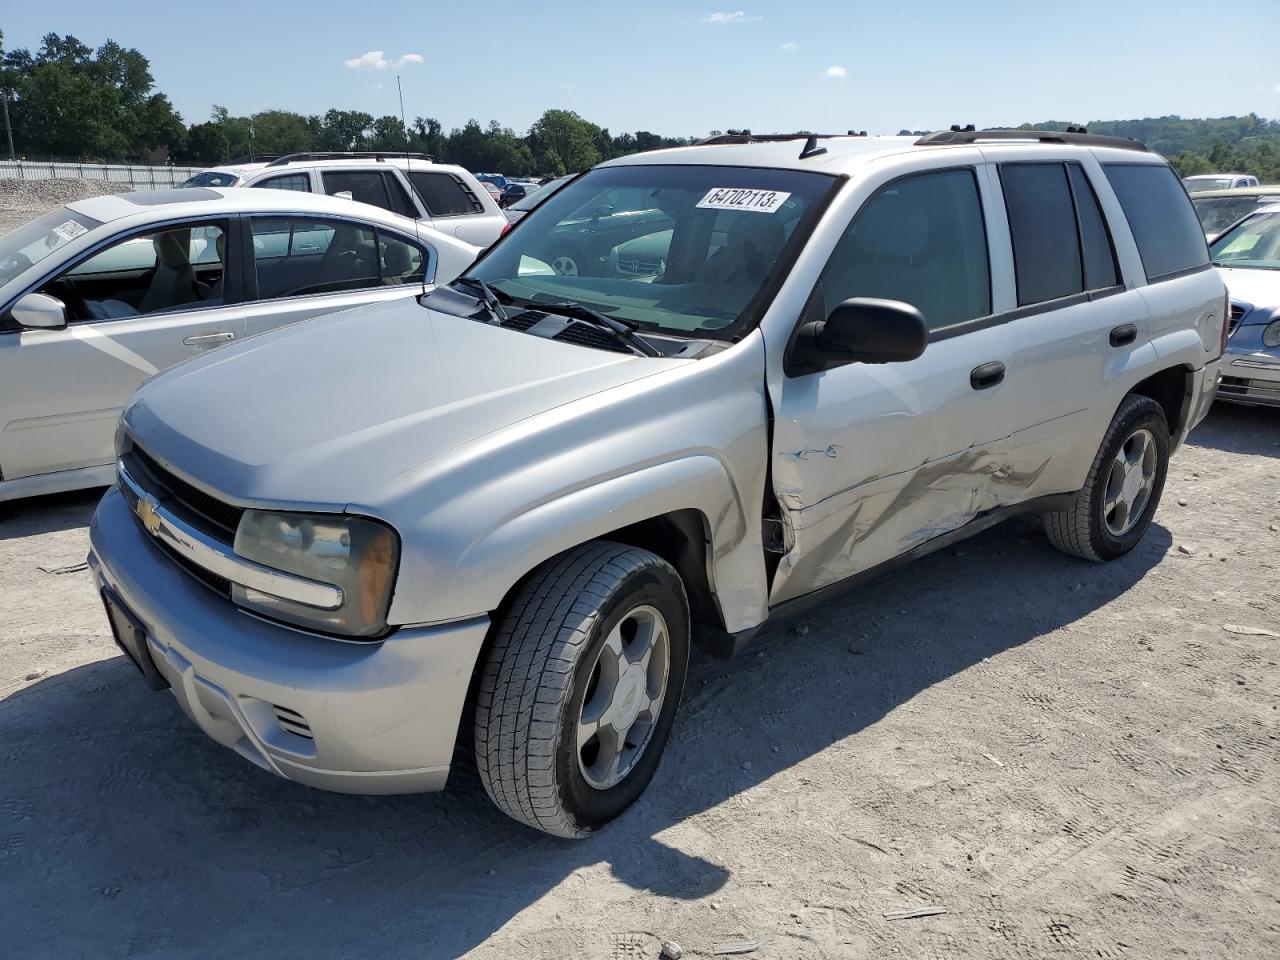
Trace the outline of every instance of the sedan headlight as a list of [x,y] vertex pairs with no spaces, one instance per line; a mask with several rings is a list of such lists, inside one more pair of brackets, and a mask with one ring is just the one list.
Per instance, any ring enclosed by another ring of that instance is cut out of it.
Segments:
[[1280,347],[1280,319],[1271,321],[1262,333],[1262,342],[1265,346],[1273,348]]
[[351,516],[246,510],[239,524],[234,543],[235,553],[248,560],[288,574],[336,587],[341,594],[336,606],[325,608],[275,596],[233,583],[232,598],[239,605],[278,620],[313,629],[355,637],[370,637],[383,635],[399,556],[399,538],[389,526],[371,519]]

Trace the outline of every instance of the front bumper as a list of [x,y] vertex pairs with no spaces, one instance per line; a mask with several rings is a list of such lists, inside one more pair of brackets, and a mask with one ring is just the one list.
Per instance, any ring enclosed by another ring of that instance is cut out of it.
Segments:
[[485,617],[440,627],[401,628],[381,642],[350,642],[312,635],[247,614],[184,572],[142,528],[115,487],[100,503],[90,527],[90,566],[100,585],[110,590],[143,625],[150,654],[183,710],[207,735],[272,773],[308,785],[343,793],[384,794],[439,790],[445,785],[465,696],[490,621]]
[[1222,377],[1218,394],[1219,398],[1230,402],[1280,407],[1280,349],[1272,349],[1270,353],[1261,352],[1233,351],[1230,346],[1223,358]]

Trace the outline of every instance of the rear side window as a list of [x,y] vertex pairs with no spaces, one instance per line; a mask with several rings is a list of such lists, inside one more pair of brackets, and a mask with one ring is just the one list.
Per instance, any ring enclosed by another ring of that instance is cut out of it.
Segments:
[[378,286],[381,282],[380,253],[373,228],[344,221],[315,220],[308,218],[253,218],[252,226],[255,267],[259,300],[345,291]]
[[432,217],[445,217],[474,214],[484,212],[484,207],[478,198],[456,177],[450,174],[441,172],[414,171],[409,173],[409,178]]
[[398,177],[394,174],[389,172],[383,173],[390,196],[392,205],[390,209],[397,213],[416,219],[419,215],[408,194]]
[[1077,216],[1080,235],[1080,246],[1084,267],[1085,289],[1090,290],[1099,290],[1119,285],[1119,275],[1111,237],[1095,193],[1082,167],[1073,163],[1067,165]]
[[309,175],[301,172],[269,178],[252,184],[253,187],[262,188],[290,190],[301,192],[311,192]]
[[973,171],[962,169],[919,174],[892,182],[866,202],[840,240],[820,278],[819,286],[827,312],[846,299],[857,297],[884,298],[908,303],[921,310],[931,330],[943,328],[991,314],[990,283],[986,235],[977,183]]
[[423,282],[427,256],[424,250],[416,244],[382,231],[377,231],[381,279],[382,285],[393,286],[407,284],[419,284]]
[[1082,293],[1084,287],[1077,235],[1076,217],[1065,167],[1059,163],[1001,165],[1000,176],[1012,238],[1019,307]]
[[1104,169],[1132,230],[1148,281],[1154,281],[1197,268],[1208,264],[1208,252],[1203,232],[1187,194],[1169,167],[1151,164],[1105,164]]
[[371,204],[389,210],[395,210],[391,200],[381,171],[326,171],[322,174],[325,193],[331,195],[345,192],[350,194],[354,201]]

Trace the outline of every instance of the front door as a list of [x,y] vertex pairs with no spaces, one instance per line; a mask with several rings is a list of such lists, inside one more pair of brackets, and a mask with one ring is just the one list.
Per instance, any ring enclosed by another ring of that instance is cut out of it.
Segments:
[[53,275],[40,289],[65,303],[69,319],[65,329],[0,331],[0,470],[6,480],[109,464],[112,460],[115,425],[128,398],[146,379],[178,362],[243,337],[245,328],[235,275],[234,243],[225,242],[233,223],[219,220],[168,226],[123,238]]
[[773,485],[782,513],[784,554],[773,580],[771,604],[791,599],[863,571],[961,526],[992,505],[992,478],[1002,467],[1009,431],[1005,378],[1013,375],[1013,357],[1002,324],[987,322],[992,313],[990,265],[978,168],[962,167],[916,174],[889,182],[862,206],[829,258],[804,319],[821,318],[845,298],[872,297],[908,302],[922,310],[932,332],[924,355],[910,362],[877,365],[857,363],[783,379],[774,430]]

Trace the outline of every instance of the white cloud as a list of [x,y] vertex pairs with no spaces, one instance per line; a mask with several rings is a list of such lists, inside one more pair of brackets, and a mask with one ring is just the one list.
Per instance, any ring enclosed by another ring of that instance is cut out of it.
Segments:
[[1273,88],[1273,92],[1280,94],[1280,84],[1276,84]]
[[798,51],[798,44],[792,40],[781,44],[780,50],[788,53]]
[[407,53],[394,60],[388,60],[381,49],[367,52],[356,58],[344,60],[345,67],[358,70],[385,70],[393,68],[399,68],[408,64],[421,64],[426,61],[421,54],[413,53]]
[[725,24],[751,22],[759,21],[763,18],[759,16],[750,16],[743,11],[739,10],[730,12],[724,11],[720,11],[714,12],[703,18],[702,22],[712,24]]
[[844,66],[836,65],[832,65],[821,72],[820,76],[827,78],[838,79],[842,79],[847,76],[847,71]]

